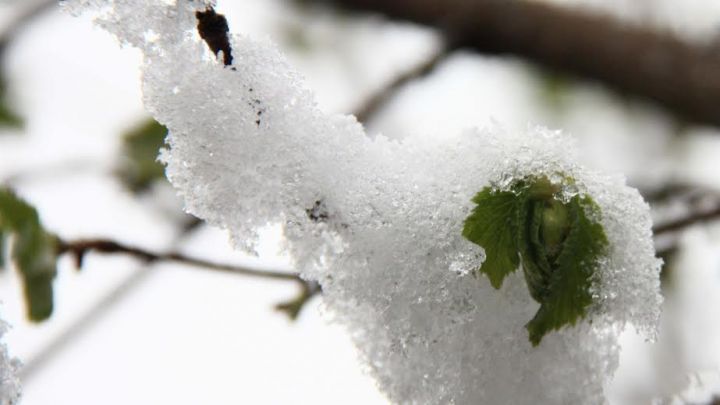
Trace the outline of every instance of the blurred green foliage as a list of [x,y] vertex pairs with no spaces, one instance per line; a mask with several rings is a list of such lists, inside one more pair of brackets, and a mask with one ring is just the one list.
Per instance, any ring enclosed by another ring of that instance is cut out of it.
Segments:
[[[53,310],[53,289],[52,282],[56,275],[56,265],[59,252],[57,238],[45,230],[40,221],[37,210],[9,189],[0,188],[0,229],[3,239],[12,236],[12,261],[22,277],[28,318],[34,321],[42,321],[50,317]],[[0,251],[4,254],[4,247]]]
[[562,111],[567,105],[568,101],[567,97],[573,86],[572,80],[567,76],[557,72],[542,70],[537,70],[537,76],[541,103],[547,107],[551,111],[555,112]]
[[168,129],[153,119],[149,119],[123,136],[122,152],[124,158],[118,171],[121,179],[128,188],[136,192],[146,190],[154,181],[164,179],[164,167],[157,159],[159,150],[166,144],[164,142]]
[[24,121],[20,116],[15,113],[8,99],[6,82],[5,78],[0,75],[0,127],[15,128],[22,128]]

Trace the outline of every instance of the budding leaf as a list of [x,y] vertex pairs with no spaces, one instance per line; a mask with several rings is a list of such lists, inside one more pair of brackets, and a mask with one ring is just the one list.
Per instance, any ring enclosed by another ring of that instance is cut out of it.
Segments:
[[591,220],[588,215],[599,210],[596,204],[588,197],[574,196],[568,204],[568,214],[570,221],[569,233],[563,244],[562,249],[553,265],[554,270],[548,281],[548,292],[541,304],[540,308],[534,317],[526,326],[532,343],[537,346],[545,334],[552,330],[558,329],[565,325],[574,325],[579,318],[583,318],[592,302],[590,291],[593,273],[598,258],[605,253],[608,244],[606,236],[601,225]]
[[125,158],[119,170],[120,177],[128,188],[134,191],[142,191],[151,185],[155,180],[164,179],[164,167],[157,159],[159,149],[165,145],[164,141],[168,131],[166,127],[151,119],[146,122],[139,127],[126,134],[123,138],[123,153]]
[[561,201],[557,196],[562,186],[552,184],[546,177],[518,180],[511,186],[510,191],[500,191],[487,187],[477,194],[473,200],[478,205],[466,220],[463,234],[468,240],[484,247],[487,258],[478,271],[487,275],[494,288],[500,289],[503,278],[521,265],[531,297],[542,305],[531,321],[526,325],[531,343],[536,346],[547,333],[567,325],[573,325],[587,314],[587,309],[592,303],[590,288],[599,257],[606,253],[608,242],[602,226],[594,219],[600,217],[600,209],[589,196],[574,196],[567,202]]
[[547,281],[552,273],[552,269],[545,248],[541,239],[542,235],[543,215],[544,205],[541,201],[537,201],[527,197],[527,193],[523,193],[518,197],[523,203],[518,211],[519,223],[520,224],[517,235],[518,240],[517,244],[522,260],[522,269],[531,295],[537,302],[542,302],[547,294]]
[[57,238],[42,227],[36,209],[9,190],[0,188],[0,227],[5,235],[13,235],[12,259],[22,277],[29,320],[40,321],[47,319],[51,315],[53,308],[53,295],[52,282],[56,274],[56,263],[58,255]]
[[477,205],[465,222],[463,232],[463,236],[469,240],[483,247],[485,251],[486,257],[480,271],[488,276],[493,287],[497,289],[501,287],[504,278],[518,267],[519,263],[517,242],[518,222],[517,214],[519,202],[516,195],[511,192],[495,191],[489,188],[485,188],[472,199]]

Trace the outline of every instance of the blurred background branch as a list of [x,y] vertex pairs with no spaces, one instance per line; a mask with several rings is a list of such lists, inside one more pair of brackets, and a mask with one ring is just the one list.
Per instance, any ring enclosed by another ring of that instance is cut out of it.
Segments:
[[538,2],[494,0],[309,0],[321,3],[328,3],[345,9],[377,13],[392,19],[402,20],[433,27],[454,47],[467,47],[482,53],[516,55],[550,69],[582,78],[598,81],[618,91],[654,101],[682,120],[720,126],[720,53],[715,48],[687,43],[663,32],[658,32],[646,27],[624,23],[603,15]]
[[422,78],[433,72],[437,67],[441,63],[449,56],[452,50],[445,46],[441,46],[438,50],[423,62],[403,73],[398,75],[383,86],[376,92],[372,94],[355,110],[354,114],[359,122],[366,124],[377,114],[392,97],[406,85],[414,81]]
[[21,30],[25,28],[25,26],[46,12],[58,6],[58,0],[38,0],[36,1],[26,1],[20,9],[15,17],[0,32],[0,61],[3,57],[8,45]]
[[696,224],[720,219],[720,203],[713,208],[696,211],[680,218],[665,222],[662,222],[653,227],[653,232],[655,236],[667,233],[679,231]]

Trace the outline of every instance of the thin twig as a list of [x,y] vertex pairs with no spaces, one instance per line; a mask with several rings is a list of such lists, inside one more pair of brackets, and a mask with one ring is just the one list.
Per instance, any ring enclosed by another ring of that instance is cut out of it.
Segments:
[[720,220],[720,205],[719,205],[712,209],[693,213],[685,217],[681,218],[657,225],[653,229],[654,235],[660,235],[666,233],[674,232],[695,224],[708,221]]
[[67,242],[59,241],[59,254],[71,254],[76,260],[78,267],[82,267],[84,256],[91,251],[110,254],[120,253],[130,255],[147,262],[170,261],[204,268],[215,271],[236,274],[245,276],[294,281],[302,284],[306,283],[298,274],[294,273],[261,270],[240,266],[218,263],[188,256],[178,252],[162,253],[156,253],[141,248],[129,246],[115,241],[102,239],[90,239]]
[[291,320],[295,320],[308,301],[315,296],[321,293],[321,286],[316,282],[303,279],[296,273],[273,271],[254,269],[242,266],[223,264],[192,257],[177,252],[157,253],[144,249],[123,244],[115,241],[103,239],[90,239],[66,242],[61,239],[58,243],[58,254],[71,254],[75,259],[78,268],[82,267],[85,255],[91,251],[110,254],[125,254],[130,255],[149,263],[161,261],[170,261],[203,268],[215,271],[251,277],[292,281],[298,283],[300,291],[297,297],[277,305],[276,310],[285,313]]
[[677,199],[678,197],[693,196],[706,193],[701,187],[682,182],[670,182],[660,187],[639,190],[644,199],[651,205],[665,203],[668,201]]
[[192,257],[177,252],[163,253],[157,253],[141,248],[129,246],[115,241],[102,239],[89,239],[68,242],[60,240],[58,244],[58,250],[60,254],[71,254],[75,259],[78,268],[82,267],[85,255],[91,251],[102,253],[113,254],[117,253],[130,255],[149,263],[161,261],[170,261],[203,268],[215,271],[251,277],[291,281],[298,283],[300,291],[297,297],[277,305],[276,310],[285,313],[291,320],[295,320],[308,301],[313,297],[321,293],[321,288],[318,283],[301,278],[297,273],[282,272],[254,269],[242,266],[223,264]]
[[551,69],[580,77],[599,81],[619,91],[655,101],[682,119],[720,126],[720,55],[716,50],[686,43],[664,32],[657,32],[647,27],[625,23],[604,15],[541,2],[525,1],[488,0],[313,0],[317,2],[328,2],[348,9],[375,12],[394,19],[403,20],[434,27],[448,40],[461,46],[469,47],[483,53],[516,55]]
[[429,58],[422,63],[396,77],[391,81],[385,85],[378,91],[370,96],[360,107],[356,109],[354,114],[359,122],[366,123],[402,88],[410,82],[428,75],[433,72],[440,63],[447,58],[450,53],[450,49],[446,46],[442,46]]
[[[77,337],[84,333],[100,320],[116,305],[126,296],[150,277],[154,270],[153,266],[143,266],[130,274],[127,278],[113,288],[90,307],[83,311],[81,315],[68,326],[46,346],[42,348],[39,352],[30,358],[25,360],[20,373],[21,380],[25,382],[30,381],[36,372],[40,370],[69,344],[77,340]],[[178,235],[174,237],[170,244],[172,246],[179,244],[202,224],[196,218],[182,224]]]
[[321,291],[321,287],[317,282],[311,281],[300,283],[301,290],[297,297],[291,300],[277,304],[275,308],[277,311],[285,313],[291,320],[296,320],[299,314],[305,305],[313,296],[318,295]]

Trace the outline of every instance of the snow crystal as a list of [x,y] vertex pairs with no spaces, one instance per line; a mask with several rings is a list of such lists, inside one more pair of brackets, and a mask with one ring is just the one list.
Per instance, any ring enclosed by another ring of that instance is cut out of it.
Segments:
[[[19,361],[10,356],[5,345],[0,343],[0,405],[13,405],[17,403],[20,397],[21,390],[19,380],[17,375],[20,365]],[[0,339],[7,332],[8,326],[4,321],[0,320]]]
[[[186,0],[170,5],[160,0],[76,0],[67,2],[74,12],[95,3],[98,22],[126,42],[144,51],[144,97],[148,110],[170,130],[170,149],[163,154],[169,178],[178,189],[191,213],[229,231],[238,247],[252,251],[259,227],[279,222],[284,230],[287,248],[303,276],[321,282],[325,306],[333,319],[346,325],[377,383],[394,403],[515,403],[604,403],[604,385],[617,366],[617,337],[628,321],[653,338],[660,302],[658,274],[660,261],[654,257],[648,208],[636,191],[627,187],[622,177],[608,177],[585,170],[576,163],[569,136],[535,127],[521,134],[510,134],[497,127],[471,130],[448,139],[368,137],[354,117],[322,113],[300,77],[272,44],[239,36],[231,37],[235,64],[228,68],[215,58],[195,32],[194,12],[207,6],[207,2]],[[486,278],[468,275],[485,257],[482,249],[462,238],[463,223],[472,208],[471,197],[489,184],[502,185],[529,174],[555,176],[561,173],[575,178],[578,188],[567,193],[587,193],[598,203],[611,250],[600,266],[594,286],[595,304],[586,320],[547,335],[538,347],[532,348],[524,326],[537,310],[519,271],[508,277],[500,291],[492,288]]]

